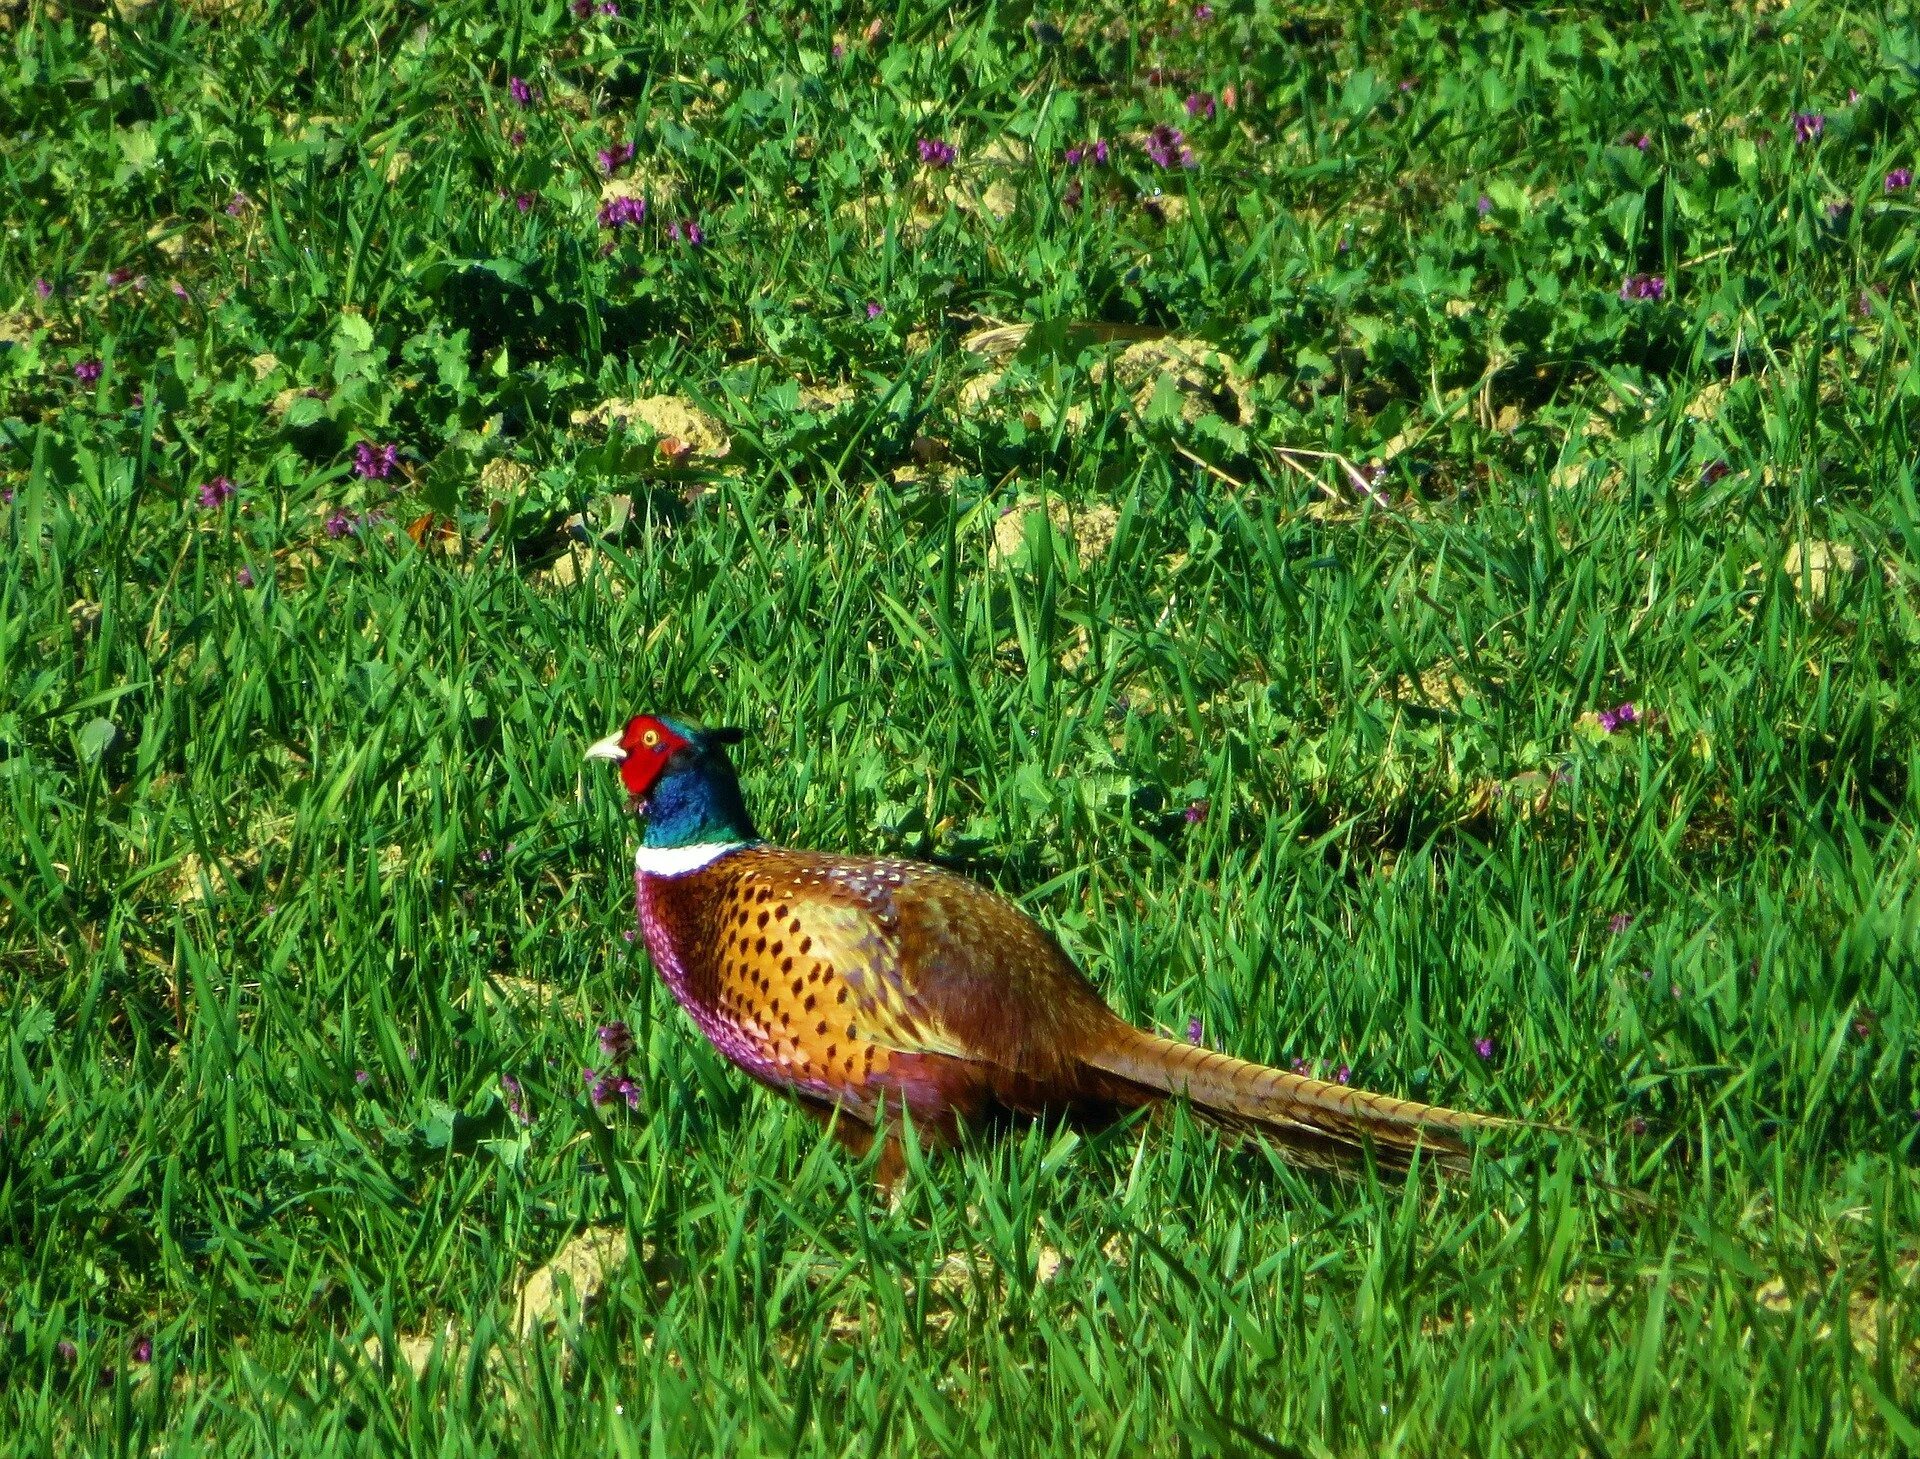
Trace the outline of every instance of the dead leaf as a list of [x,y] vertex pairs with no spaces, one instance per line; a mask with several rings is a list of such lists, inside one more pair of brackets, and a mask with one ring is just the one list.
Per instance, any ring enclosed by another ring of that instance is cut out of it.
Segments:
[[[1047,500],[1046,516],[1056,531],[1072,543],[1078,560],[1083,564],[1097,561],[1111,546],[1117,532],[1120,512],[1110,504],[1098,503],[1076,510],[1057,496]],[[995,568],[1003,567],[1020,559],[1025,550],[1028,518],[1039,511],[1039,501],[1024,498],[1001,515],[994,525],[990,561]]]
[[484,495],[491,498],[503,498],[512,497],[533,480],[534,472],[528,464],[504,457],[500,457],[487,461],[478,474],[478,485]]
[[616,422],[631,427],[638,424],[662,441],[675,441],[683,448],[682,456],[719,460],[730,451],[730,440],[720,421],[681,396],[662,394],[626,399],[611,398],[590,409],[573,411],[571,424],[606,427]]
[[1799,595],[1812,600],[1826,599],[1842,578],[1854,576],[1860,565],[1859,554],[1850,545],[1814,539],[1805,543],[1795,541],[1789,545],[1783,563],[1783,571]]
[[517,1301],[514,1328],[524,1338],[544,1327],[555,1327],[565,1318],[583,1316],[597,1300],[610,1279],[625,1265],[631,1252],[625,1228],[607,1225],[589,1228],[570,1240],[550,1262],[534,1271],[523,1286]]
[[623,597],[627,590],[625,582],[611,566],[608,559],[594,547],[573,542],[547,569],[534,575],[532,580],[536,586],[552,589],[572,588],[591,581],[602,584],[610,595],[616,598]]
[[[450,1319],[440,1334],[396,1334],[394,1342],[397,1360],[395,1367],[405,1365],[416,1381],[424,1377],[432,1355],[438,1346],[443,1358],[443,1366],[450,1367],[457,1363],[465,1349]],[[371,1365],[382,1365],[386,1356],[381,1339],[376,1335],[366,1339],[361,1349],[364,1360]]]
[[[1232,424],[1245,427],[1254,423],[1255,406],[1250,385],[1233,358],[1204,340],[1172,336],[1131,344],[1110,366],[1114,382],[1132,394],[1136,411],[1145,411],[1165,379],[1181,396],[1181,419],[1190,424],[1211,413]],[[1096,364],[1091,374],[1096,383],[1106,377],[1108,365],[1103,361]]]

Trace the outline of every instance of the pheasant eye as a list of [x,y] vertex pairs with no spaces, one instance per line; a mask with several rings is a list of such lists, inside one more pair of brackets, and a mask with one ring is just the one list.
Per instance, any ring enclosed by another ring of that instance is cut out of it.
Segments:
[[657,731],[649,729],[642,735],[642,742],[643,746],[650,749],[657,746],[659,739]]

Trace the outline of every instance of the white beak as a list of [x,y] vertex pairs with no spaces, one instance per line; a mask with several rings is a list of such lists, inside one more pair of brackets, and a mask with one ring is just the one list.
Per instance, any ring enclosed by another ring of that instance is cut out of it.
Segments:
[[584,760],[606,760],[618,763],[624,761],[628,754],[621,744],[622,734],[617,733],[592,743],[584,752]]

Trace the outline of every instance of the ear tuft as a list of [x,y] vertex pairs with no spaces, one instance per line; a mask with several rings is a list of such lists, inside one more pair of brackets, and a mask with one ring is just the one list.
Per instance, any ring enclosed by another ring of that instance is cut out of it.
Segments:
[[740,744],[746,737],[747,730],[737,727],[720,727],[707,730],[706,738],[715,743],[726,745]]

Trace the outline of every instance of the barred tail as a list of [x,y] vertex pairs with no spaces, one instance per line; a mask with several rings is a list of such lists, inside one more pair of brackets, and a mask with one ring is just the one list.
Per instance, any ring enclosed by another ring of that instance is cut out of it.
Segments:
[[1083,1062],[1093,1068],[1148,1089],[1187,1097],[1201,1114],[1232,1126],[1251,1127],[1280,1144],[1301,1162],[1319,1166],[1347,1166],[1368,1147],[1385,1164],[1403,1168],[1418,1147],[1446,1166],[1464,1166],[1471,1134],[1520,1128],[1514,1121],[1413,1102],[1285,1072],[1119,1025]]

